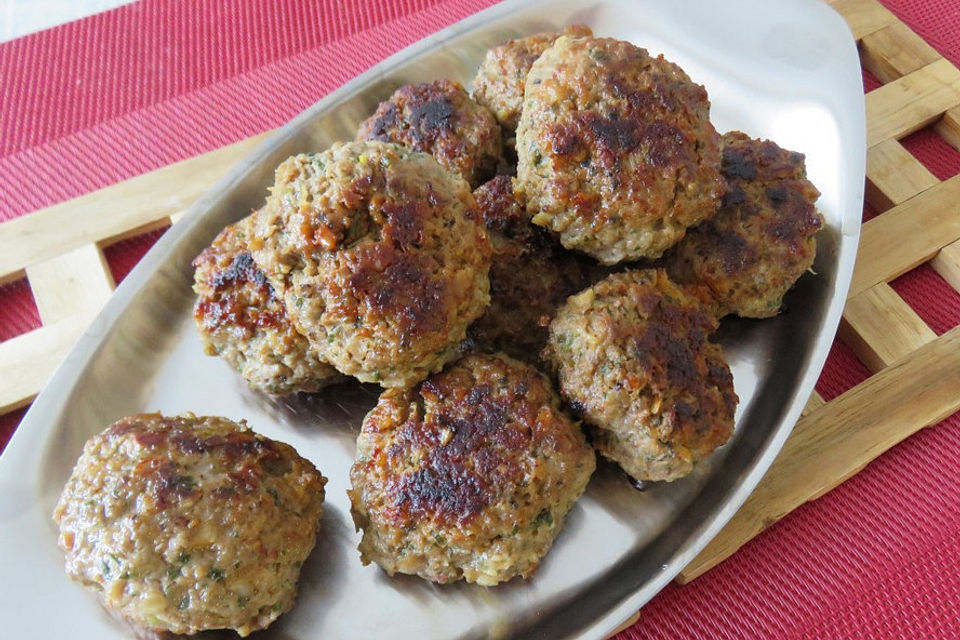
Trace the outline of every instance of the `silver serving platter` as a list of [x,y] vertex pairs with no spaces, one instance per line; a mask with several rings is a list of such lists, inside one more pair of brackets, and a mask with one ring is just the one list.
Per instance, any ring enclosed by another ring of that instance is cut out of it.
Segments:
[[[863,191],[865,130],[860,71],[855,45],[844,21],[820,0],[632,1],[509,0],[435,34],[389,58],[308,109],[242,162],[208,193],[158,243],[127,278],[39,396],[0,459],[0,596],[7,638],[125,638],[130,636],[95,604],[95,598],[66,578],[50,512],[86,439],[123,415],[152,410],[244,417],[257,431],[292,444],[330,478],[319,544],[304,568],[297,607],[261,636],[276,638],[602,638],[647,601],[689,562],[745,500],[783,444],[813,388],[831,344],[847,292],[858,240]],[[818,204],[826,219],[814,272],[805,276],[787,298],[788,312],[765,322],[725,320],[717,337],[727,350],[740,400],[735,438],[685,480],[638,491],[610,467],[601,467],[535,577],[490,589],[457,584],[440,587],[412,577],[389,578],[376,567],[360,565],[346,491],[360,420],[377,398],[378,388],[356,384],[339,385],[315,396],[276,401],[249,391],[224,362],[203,355],[191,319],[191,260],[227,224],[260,206],[276,165],[291,153],[323,149],[335,140],[350,139],[358,122],[399,84],[450,77],[468,84],[486,49],[508,38],[575,23],[588,23],[598,35],[624,38],[670,58],[707,87],[713,104],[712,117],[719,131],[737,128],[807,154],[809,176],[823,193]]]

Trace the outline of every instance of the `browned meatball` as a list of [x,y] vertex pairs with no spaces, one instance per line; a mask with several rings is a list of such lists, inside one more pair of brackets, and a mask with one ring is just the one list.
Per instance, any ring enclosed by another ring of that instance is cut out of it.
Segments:
[[741,132],[726,133],[722,139],[722,172],[729,186],[721,208],[715,217],[688,231],[687,235],[671,252],[667,261],[671,276],[681,282],[702,284],[709,288],[713,299],[712,308],[718,317],[733,313],[744,317],[763,318],[776,315],[782,304],[783,296],[813,263],[816,252],[815,235],[822,226],[824,220],[814,206],[820,192],[806,178],[804,155],[781,148],[771,141],[754,139]]
[[326,479],[290,446],[264,437],[226,418],[145,414],[123,418],[87,442],[53,515],[60,529],[59,544],[65,552],[67,574],[99,595],[105,607],[144,632],[194,634],[204,630],[230,628],[244,636],[266,627],[294,604],[301,565],[314,547]]
[[473,355],[467,357],[412,389],[384,391],[376,407],[365,418],[358,441],[357,459],[351,471],[353,521],[364,533],[359,547],[363,563],[375,562],[389,573],[415,574],[440,583],[462,579],[484,585],[494,585],[519,575],[527,578],[537,567],[563,525],[567,513],[584,490],[595,467],[595,456],[576,423],[561,411],[558,398],[545,377],[530,366],[504,356]]
[[539,362],[539,354],[546,342],[548,324],[558,306],[570,295],[584,287],[596,265],[589,264],[589,260],[563,250],[546,231],[530,223],[529,216],[514,196],[509,176],[498,176],[475,191],[480,213],[492,241],[493,251],[490,273],[490,305],[484,315],[469,328],[468,335],[479,350],[489,352],[503,351],[513,357],[533,363]]
[[286,394],[299,391],[313,392],[344,378],[335,369],[321,360],[306,338],[295,330],[281,298],[276,293],[261,270],[256,267],[248,250],[246,237],[249,217],[225,228],[194,261],[195,273],[194,291],[199,295],[193,313],[207,355],[218,355],[232,365],[247,381],[251,387],[273,394]]
[[493,112],[505,133],[512,134],[517,127],[522,107],[526,77],[535,60],[561,36],[582,37],[593,35],[591,29],[583,24],[566,27],[563,31],[538,33],[530,36],[511,40],[488,51],[478,70],[473,83],[473,97],[480,104],[487,107]]
[[593,427],[593,444],[602,455],[618,463],[628,474],[639,480],[674,480],[688,474],[696,463],[728,440],[732,434],[737,397],[733,389],[732,376],[719,346],[710,342],[707,336],[717,328],[717,320],[704,311],[696,296],[672,283],[663,270],[627,271],[610,276],[565,302],[550,325],[550,335],[545,354],[556,368],[561,392]]
[[489,301],[490,244],[482,225],[476,222],[475,201],[466,182],[442,168],[433,157],[393,144],[371,141],[335,145],[323,153],[294,156],[277,168],[276,181],[265,209],[255,217],[250,242],[252,256],[282,297],[293,320],[322,358],[343,373],[386,386],[407,386],[438,370],[457,354],[468,325],[482,314]]
[[714,215],[723,192],[718,137],[709,120],[709,103],[705,89],[694,82],[677,66],[627,42],[610,39],[561,37],[534,63],[527,77],[523,110],[517,132],[518,187],[534,222],[559,234],[562,245],[588,253],[607,265],[642,258],[657,258],[684,235],[686,228]]
[[374,114],[360,125],[356,139],[399,143],[434,156],[442,166],[466,179],[473,188],[495,173],[502,148],[501,131],[492,113],[486,108],[475,103],[459,83],[447,80],[439,80],[435,82],[402,86],[388,100],[382,102]]

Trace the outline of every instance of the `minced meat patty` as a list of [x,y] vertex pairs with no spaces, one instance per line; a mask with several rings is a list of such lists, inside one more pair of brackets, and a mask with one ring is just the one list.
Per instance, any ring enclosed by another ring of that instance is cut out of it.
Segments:
[[275,183],[265,209],[255,217],[250,242],[252,257],[284,300],[290,316],[324,360],[345,374],[387,387],[411,385],[435,371],[457,355],[468,325],[481,315],[489,302],[490,241],[476,218],[476,202],[466,182],[441,167],[433,157],[393,144],[370,141],[335,145],[323,153],[298,155],[287,160],[277,170]]
[[530,68],[541,54],[563,35],[574,37],[592,36],[590,28],[584,25],[573,25],[561,31],[539,33],[529,36],[511,40],[488,51],[478,70],[473,82],[472,95],[478,103],[489,108],[496,117],[505,133],[512,134],[516,129],[522,108],[525,81]]
[[273,394],[287,394],[295,392],[315,392],[327,385],[344,379],[335,369],[322,361],[307,339],[293,328],[282,299],[276,293],[261,270],[256,267],[248,249],[246,237],[249,217],[225,228],[194,261],[195,273],[194,291],[199,295],[194,308],[194,316],[206,354],[220,356],[236,369],[251,387]]
[[124,418],[87,442],[55,509],[54,518],[60,529],[59,544],[66,554],[66,569],[70,577],[99,594],[105,607],[144,632],[190,634],[210,629],[235,629],[242,637],[267,626],[294,604],[301,565],[314,547],[326,480],[314,466],[288,445],[265,438],[226,418],[143,414]]
[[502,137],[499,125],[491,112],[474,101],[459,83],[448,80],[439,80],[434,82],[402,86],[388,100],[381,103],[374,114],[360,125],[356,139],[399,143],[434,156],[442,166],[466,179],[473,188],[495,174],[502,148]]
[[364,421],[358,441],[357,459],[351,470],[353,522],[364,533],[359,547],[363,563],[375,562],[389,573],[415,574],[441,584],[462,579],[488,586],[533,573],[563,525],[567,513],[584,490],[595,467],[595,456],[576,423],[561,411],[558,398],[545,377],[530,366],[505,356],[471,355],[411,389],[387,389]]
[[725,187],[720,174],[719,138],[709,120],[709,103],[705,89],[692,81],[678,66],[629,43],[612,39],[563,37],[559,38],[532,66],[526,81],[523,110],[517,132],[518,188],[535,223],[558,233],[563,246],[588,253],[607,265],[642,258],[656,258],[682,238],[686,229],[714,215]]
[[729,187],[720,209],[715,217],[689,230],[686,236],[670,253],[667,262],[671,276],[681,282],[702,284],[709,288],[713,298],[713,308],[718,317],[733,313],[743,317],[762,318],[775,316],[781,307],[784,295],[813,263],[816,252],[815,235],[823,225],[823,219],[814,204],[819,196],[818,190],[806,177],[804,155],[781,148],[773,142],[751,138],[742,132],[734,131],[722,136],[722,171]]
[[468,335],[479,350],[492,353],[502,351],[513,357],[532,363],[538,362],[539,354],[546,342],[547,327],[557,307],[570,295],[586,286],[591,272],[596,270],[596,264],[590,265],[588,259],[564,250],[546,231],[530,223],[529,216],[514,196],[509,176],[498,176],[475,191],[480,214],[491,239],[493,251],[490,273],[490,304],[485,313],[468,329]]
[[717,328],[717,320],[702,309],[702,303],[696,296],[672,283],[663,270],[634,270],[614,274],[571,298],[561,307],[551,325],[545,357],[556,367],[561,393],[593,428],[593,444],[601,454],[619,464],[633,478],[646,481],[674,480],[690,473],[695,463],[726,442],[733,433],[734,413],[738,400],[733,388],[732,375],[719,346],[709,341],[708,336]]

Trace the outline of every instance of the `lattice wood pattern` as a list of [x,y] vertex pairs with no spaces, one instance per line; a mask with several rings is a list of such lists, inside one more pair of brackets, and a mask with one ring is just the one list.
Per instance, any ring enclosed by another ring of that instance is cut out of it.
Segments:
[[[960,150],[960,72],[875,0],[835,0],[831,4],[846,18],[858,42],[864,67],[886,84],[866,95],[868,127],[867,200],[879,214],[863,226],[862,242],[840,336],[875,375],[828,403],[814,393],[794,432],[762,482],[735,517],[678,578],[689,582],[726,558],[756,534],[798,506],[829,491],[886,450],[919,429],[935,423],[960,408],[960,327],[938,337],[887,283],[927,261],[953,287],[960,291],[960,176],[941,182],[897,141],[912,132],[930,125],[949,143]],[[0,344],[0,414],[29,403],[115,287],[101,250],[118,240],[172,224],[204,190],[270,132],[260,135],[0,225],[0,282],[26,277],[36,299],[43,327]]]

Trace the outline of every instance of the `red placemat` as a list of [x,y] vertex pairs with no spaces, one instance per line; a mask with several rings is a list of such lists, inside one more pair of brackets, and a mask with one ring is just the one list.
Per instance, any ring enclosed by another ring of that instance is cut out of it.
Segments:
[[[0,45],[0,220],[5,220],[235,141],[284,122],[334,88],[391,53],[490,4],[492,0],[354,0],[350,2],[251,0],[217,1],[143,0],[119,9]],[[960,638],[960,434],[960,417],[956,415],[900,444],[836,490],[794,512],[711,572],[686,587],[670,586],[643,609],[641,621],[620,638]],[[955,0],[883,0],[889,8],[955,64],[960,63],[960,3]],[[960,323],[960,298],[927,266],[895,280],[893,286],[938,334]],[[27,286],[15,283],[0,288],[0,340],[40,325]],[[926,129],[905,140],[905,146],[942,179],[960,172],[960,154]],[[836,343],[817,388],[829,400],[869,374],[844,345]],[[156,234],[116,245],[107,252],[116,277],[120,280],[156,238]],[[5,444],[23,413],[0,417],[0,443]]]

